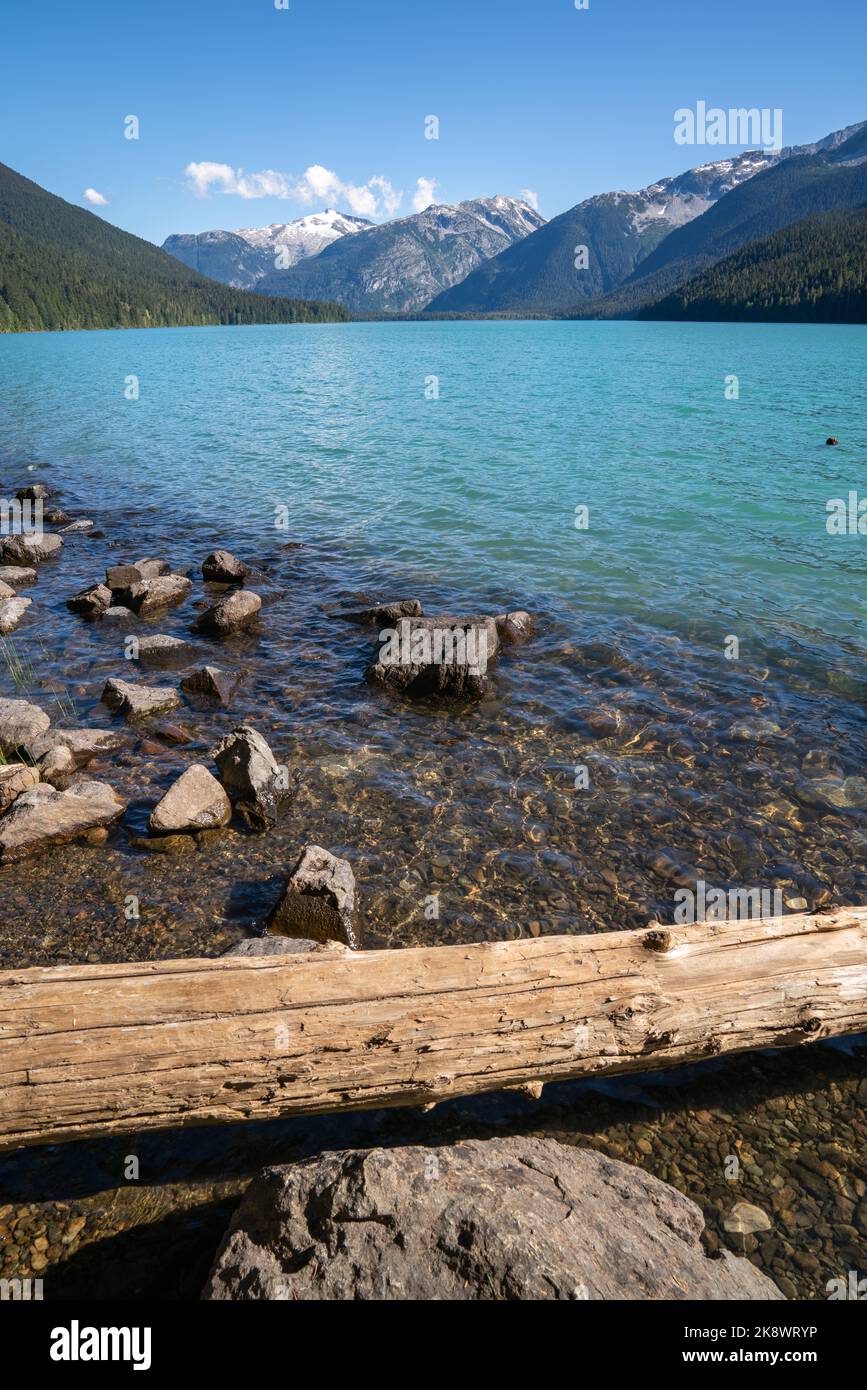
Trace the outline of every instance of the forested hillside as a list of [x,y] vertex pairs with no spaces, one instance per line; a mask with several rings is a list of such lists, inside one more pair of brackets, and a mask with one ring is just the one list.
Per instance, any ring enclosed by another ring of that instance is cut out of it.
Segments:
[[341,321],[349,317],[339,306],[309,301],[270,298],[234,290],[198,275],[152,244],[120,230],[91,213],[63,201],[4,165],[0,165],[0,331],[14,331],[188,325]]

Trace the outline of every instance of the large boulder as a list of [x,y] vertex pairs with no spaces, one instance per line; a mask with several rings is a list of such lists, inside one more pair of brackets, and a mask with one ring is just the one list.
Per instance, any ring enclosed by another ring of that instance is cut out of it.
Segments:
[[0,599],[0,635],[6,635],[15,630],[29,607],[33,604],[31,599],[23,597],[9,597]]
[[181,702],[178,693],[173,687],[150,687],[113,678],[106,683],[101,696],[102,701],[111,709],[121,713],[129,719],[140,718],[173,708]]
[[26,700],[14,699],[0,699],[0,751],[5,757],[20,749],[28,750],[34,741],[48,729],[51,721],[50,716],[37,706]]
[[261,597],[251,590],[241,589],[227,594],[198,618],[194,624],[194,631],[218,637],[225,637],[243,629],[253,622],[262,606]]
[[217,766],[220,780],[230,798],[240,811],[257,825],[268,825],[276,819],[280,804],[287,794],[284,772],[277,763],[269,746],[261,734],[250,726],[238,726],[215,747],[211,754]]
[[328,1152],[305,1162],[267,1169],[251,1183],[218,1253],[202,1297],[215,1300],[384,1301],[783,1300],[783,1293],[748,1260],[725,1253],[711,1260],[700,1243],[705,1220],[695,1202],[640,1169],[551,1140],[519,1137],[441,1146]]
[[488,687],[487,667],[496,655],[499,643],[496,621],[489,617],[456,618],[443,616],[432,618],[401,618],[398,623],[380,634],[380,646],[375,659],[366,672],[369,681],[411,698],[437,698],[467,702],[481,699]]
[[192,764],[172,785],[149,816],[149,829],[156,834],[173,834],[222,827],[229,824],[232,814],[232,805],[223,788],[206,767],[200,764]]
[[96,828],[108,825],[123,813],[126,805],[107,784],[94,781],[81,781],[62,792],[43,782],[20,793],[0,822],[0,863],[14,862],[48,847],[74,839]]
[[281,899],[271,913],[267,925],[269,932],[291,937],[321,941],[333,940],[356,950],[361,946],[361,927],[359,901],[354,876],[349,862],[316,845],[307,845],[303,851],[289,877]]
[[62,539],[57,534],[45,532],[41,534],[21,534],[5,538],[0,543],[0,559],[4,565],[11,565],[33,567],[58,554],[63,545]]

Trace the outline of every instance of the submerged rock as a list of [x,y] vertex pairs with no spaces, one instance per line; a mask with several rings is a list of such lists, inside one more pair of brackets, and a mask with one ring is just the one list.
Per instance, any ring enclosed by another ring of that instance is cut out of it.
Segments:
[[499,642],[495,620],[487,617],[463,618],[404,618],[395,627],[382,633],[376,658],[365,673],[369,681],[412,698],[436,697],[450,700],[473,701],[482,698],[488,688],[487,668],[498,651]]
[[149,818],[149,828],[155,834],[167,834],[228,826],[232,815],[231,803],[223,788],[207,768],[200,764],[193,764],[180,776],[160,801]]
[[145,617],[182,602],[188,597],[192,589],[192,581],[184,576],[173,574],[145,579],[113,590],[115,602],[128,608],[140,616]]
[[153,664],[169,664],[174,661],[182,661],[189,657],[194,648],[193,644],[185,640],[162,634],[141,636],[137,642],[138,659],[142,662]]
[[32,766],[21,763],[0,764],[0,814],[6,811],[21,793],[36,785],[40,779],[40,774]]
[[35,501],[40,500],[48,500],[52,495],[52,491],[47,485],[40,483],[36,483],[18,489],[15,495],[17,499],[22,501],[29,500]]
[[72,521],[67,520],[68,524],[62,525],[62,535],[86,533],[92,531],[94,527],[94,523],[91,519],[82,518]]
[[394,626],[404,617],[423,617],[423,610],[420,601],[414,599],[393,601],[361,609],[342,612],[335,615],[346,620],[363,625]]
[[711,1259],[702,1247],[703,1217],[699,1207],[682,1193],[635,1167],[549,1139],[519,1137],[468,1141],[434,1147],[413,1146],[327,1152],[306,1161],[267,1169],[251,1182],[217,1254],[202,1297],[210,1300],[389,1301],[784,1300],[779,1288],[749,1261],[724,1252]]
[[231,584],[242,584],[250,568],[229,552],[224,550],[218,550],[208,555],[202,565],[202,573],[204,581]]
[[239,726],[216,746],[211,754],[218,768],[220,781],[234,804],[259,824],[268,824],[276,819],[280,803],[287,795],[284,770],[279,767],[268,744],[261,734],[250,726]]
[[354,875],[349,862],[316,845],[307,845],[290,875],[282,897],[268,919],[267,925],[269,932],[320,941],[333,940],[357,950],[361,944],[360,910]]
[[123,813],[125,804],[107,784],[95,781],[81,781],[62,792],[42,782],[19,795],[0,823],[0,863],[14,862],[49,846],[76,838],[97,827],[108,825]]
[[495,620],[498,636],[502,644],[519,644],[528,640],[533,634],[535,625],[533,617],[527,612],[523,610],[516,610],[509,613],[498,615]]
[[31,599],[22,597],[12,597],[10,598],[0,598],[0,635],[6,635],[15,630],[29,607],[33,604]]
[[237,685],[237,678],[229,675],[217,667],[208,665],[195,671],[182,679],[181,684],[183,690],[189,694],[202,695],[218,700],[223,705],[229,705]]
[[3,564],[30,567],[40,564],[58,553],[62,549],[63,541],[59,535],[46,532],[41,535],[23,534],[5,538],[0,543],[0,558]]
[[88,618],[97,618],[103,615],[109,607],[112,601],[112,590],[105,584],[96,584],[78,594],[66,601],[67,608]]
[[195,622],[193,631],[222,637],[227,636],[249,625],[256,617],[262,605],[261,597],[251,590],[236,590],[221,599],[218,603],[205,611]]
[[35,740],[49,728],[51,722],[50,716],[37,706],[28,701],[19,699],[0,699],[0,751],[5,756],[15,753],[19,748],[28,749]]
[[181,702],[178,693],[173,687],[150,687],[113,678],[106,683],[101,696],[102,701],[112,709],[120,712],[130,719],[142,717],[175,707]]

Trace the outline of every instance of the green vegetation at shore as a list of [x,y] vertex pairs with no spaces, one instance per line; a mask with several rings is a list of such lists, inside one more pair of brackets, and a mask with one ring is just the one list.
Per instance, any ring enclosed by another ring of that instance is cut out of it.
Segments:
[[239,291],[202,277],[148,242],[115,228],[95,215],[65,202],[4,165],[0,165],[0,332],[130,327],[345,322],[350,316],[342,306],[314,301],[272,298]]

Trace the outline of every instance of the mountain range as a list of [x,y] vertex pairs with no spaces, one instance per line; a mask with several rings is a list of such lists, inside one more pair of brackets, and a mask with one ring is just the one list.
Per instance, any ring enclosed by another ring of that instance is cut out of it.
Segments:
[[[209,258],[206,265],[199,259],[196,267],[233,284],[245,283],[263,293],[338,301],[355,314],[410,313],[424,308],[433,297],[465,278],[482,263],[539,229],[545,221],[528,203],[506,196],[469,200],[455,205],[433,205],[419,213],[374,227],[349,218],[345,229],[332,222],[330,244],[316,253],[305,231],[312,219],[257,231],[206,233]],[[202,238],[169,236],[162,248],[190,264],[191,242]],[[278,250],[289,242],[298,253],[292,265],[274,262]]]
[[[322,247],[310,233],[317,216],[266,228],[167,238],[164,249],[218,279],[263,293],[336,301],[356,316],[425,315],[454,317],[629,317],[661,304],[675,308],[674,292],[717,263],[799,221],[867,203],[867,123],[859,123],[807,145],[778,150],[754,150],[668,176],[636,192],[612,191],[589,198],[547,222],[524,201],[502,196],[442,206],[376,226],[328,212],[321,214],[330,243]],[[784,253],[790,271],[799,247],[806,256],[810,227]],[[833,244],[850,233],[857,238],[857,222],[836,225]],[[827,252],[829,230],[818,223],[815,230]],[[761,254],[772,258],[784,245],[773,241]],[[811,282],[805,266],[795,277],[800,286]],[[687,293],[679,313],[698,300]],[[804,312],[816,299],[797,300]]]
[[301,260],[318,254],[340,237],[371,227],[369,220],[327,209],[322,213],[311,214],[289,223],[273,224],[260,229],[243,229],[236,232],[214,230],[196,234],[177,234],[167,237],[162,249],[201,274],[240,289],[249,289],[258,285],[277,268],[290,268]]
[[527,202],[505,195],[442,205],[378,225],[330,209],[266,227],[170,236],[162,250],[63,200],[0,164],[0,331],[189,324],[344,321],[354,317],[769,318],[864,322],[865,212],[867,208],[867,121],[808,145],[779,151],[751,151],[662,179],[637,192],[607,192],[588,199],[548,222]]

